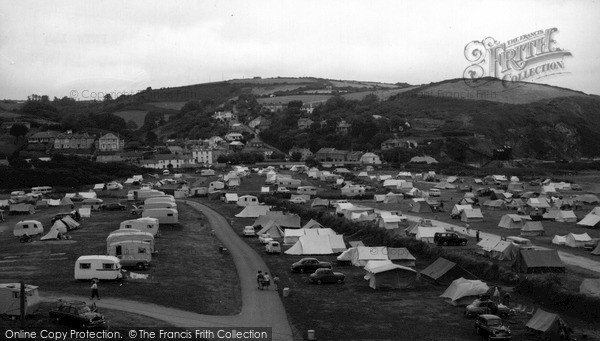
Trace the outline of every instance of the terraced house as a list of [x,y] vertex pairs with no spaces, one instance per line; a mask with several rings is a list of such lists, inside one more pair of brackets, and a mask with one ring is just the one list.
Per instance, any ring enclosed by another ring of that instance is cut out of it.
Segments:
[[87,133],[71,133],[69,130],[67,133],[63,133],[56,136],[54,140],[54,149],[90,149],[94,144],[95,140],[94,136]]

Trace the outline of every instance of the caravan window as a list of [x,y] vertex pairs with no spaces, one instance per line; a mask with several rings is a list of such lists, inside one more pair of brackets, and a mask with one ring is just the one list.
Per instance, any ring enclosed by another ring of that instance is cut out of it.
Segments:
[[80,263],[79,266],[80,269],[89,269],[91,268],[91,264],[89,263]]
[[125,225],[125,228],[132,228],[132,225]]
[[146,253],[146,249],[141,247],[137,250],[139,251],[137,252],[141,254]]
[[103,263],[103,269],[113,269],[113,264],[109,263]]
[[22,227],[24,229],[28,228],[29,227],[28,224],[23,224]]
[[148,225],[146,226],[150,229],[153,228],[153,225]]
[[172,213],[168,213],[170,214],[168,214],[166,215],[170,217],[174,215]]

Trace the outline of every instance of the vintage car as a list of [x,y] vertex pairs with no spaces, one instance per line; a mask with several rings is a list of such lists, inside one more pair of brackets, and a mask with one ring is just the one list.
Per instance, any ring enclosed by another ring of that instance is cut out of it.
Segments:
[[497,315],[503,318],[507,317],[514,314],[514,310],[502,304],[498,304],[491,300],[476,299],[472,303],[468,305],[465,309],[464,315],[468,317],[472,317],[477,316],[483,314],[492,314]]
[[344,283],[345,275],[340,272],[335,272],[331,269],[325,268],[318,268],[314,273],[310,275],[309,279],[311,283],[319,284],[326,283],[335,283],[342,284]]
[[332,267],[331,263],[327,262],[322,262],[314,258],[304,258],[299,261],[292,264],[291,269],[292,272],[306,273],[310,273],[314,272],[318,269],[323,268],[331,269]]
[[502,320],[499,316],[488,314],[482,314],[477,317],[475,321],[474,328],[474,333],[482,336],[490,340],[511,340],[511,332],[509,328],[503,324]]
[[106,322],[104,316],[91,308],[83,301],[69,300],[66,301],[60,300],[57,308],[49,312],[49,316],[51,320],[57,323],[64,324],[79,328],[88,329],[105,327]]

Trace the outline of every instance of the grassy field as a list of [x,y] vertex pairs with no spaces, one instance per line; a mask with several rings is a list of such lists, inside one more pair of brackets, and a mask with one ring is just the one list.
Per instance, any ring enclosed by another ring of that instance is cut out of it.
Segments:
[[[156,240],[157,254],[153,256],[150,268],[145,272],[151,276],[147,282],[102,282],[100,287],[101,295],[124,298],[163,305],[199,313],[214,314],[237,314],[240,310],[241,294],[236,271],[230,255],[224,255],[218,251],[217,242],[210,234],[211,229],[203,216],[186,205],[180,204],[178,208],[180,223],[172,226],[161,226],[162,236]],[[70,240],[21,243],[12,235],[12,227],[17,221],[25,219],[36,219],[43,223],[47,232],[50,227],[50,218],[65,208],[46,208],[30,216],[8,216],[0,233],[0,282],[12,282],[22,280],[40,287],[40,292],[64,293],[74,295],[89,295],[89,283],[73,280],[73,266],[78,256],[93,254],[106,254],[106,238],[110,232],[118,228],[121,221],[134,218],[126,212],[94,212],[91,218],[84,219],[80,228],[69,232]]]
[[147,104],[154,106],[158,108],[165,109],[177,110],[178,111],[184,106],[186,102],[184,101],[179,101],[177,102],[148,102]]
[[298,100],[303,102],[303,104],[317,104],[326,102],[333,95],[320,95],[317,94],[313,95],[298,95],[282,96],[266,98],[261,98],[257,99],[258,103],[263,105],[276,104],[286,104],[291,101]]
[[132,121],[136,124],[139,129],[140,126],[141,128],[144,123],[144,119],[148,111],[140,110],[130,110],[126,111],[122,111],[114,112],[113,114],[124,119],[126,121],[124,122]]

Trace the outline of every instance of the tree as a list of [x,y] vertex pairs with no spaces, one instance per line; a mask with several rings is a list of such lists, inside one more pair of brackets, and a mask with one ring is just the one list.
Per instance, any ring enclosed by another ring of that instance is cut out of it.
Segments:
[[201,105],[199,101],[197,100],[189,100],[191,101],[186,102],[182,108],[181,107],[180,113],[183,114],[194,111],[199,111],[197,110],[201,109]]
[[294,161],[300,161],[302,157],[302,154],[301,153],[296,151],[291,154],[291,159]]
[[108,92],[104,97],[104,101],[107,102],[108,102],[112,101],[112,97]]
[[24,136],[27,134],[28,130],[27,126],[26,126],[23,124],[13,124],[11,128],[9,133],[17,138]]
[[128,120],[130,121],[127,121],[126,125],[127,129],[131,130],[135,130],[139,127],[138,126],[133,120]]
[[302,108],[303,104],[304,103],[300,100],[293,100],[289,102],[288,103],[287,107],[290,108],[295,108],[299,109]]
[[146,135],[146,142],[150,145],[155,145],[158,140],[158,136],[152,131],[148,131]]

